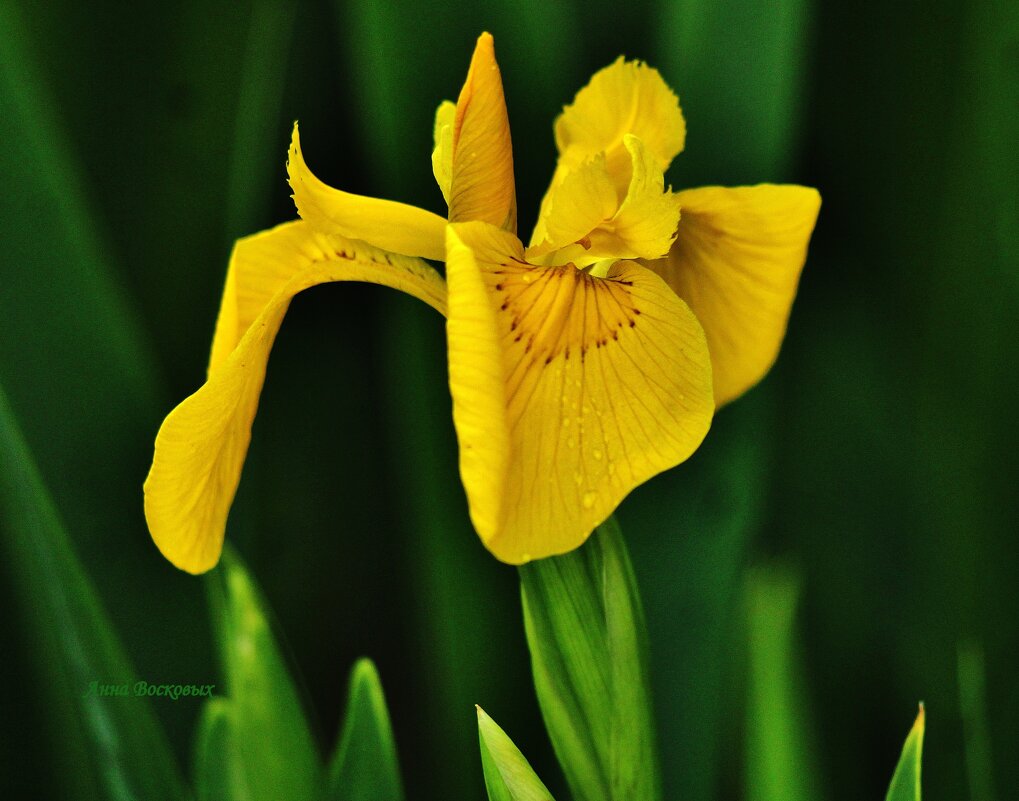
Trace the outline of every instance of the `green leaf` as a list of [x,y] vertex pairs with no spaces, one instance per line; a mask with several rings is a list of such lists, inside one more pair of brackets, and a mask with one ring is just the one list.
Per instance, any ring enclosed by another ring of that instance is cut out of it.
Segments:
[[960,709],[965,743],[964,755],[968,778],[970,801],[994,801],[997,797],[994,776],[993,750],[987,713],[986,692],[986,671],[983,647],[974,639],[967,639],[959,643],[957,665]]
[[335,754],[329,769],[329,787],[328,798],[332,801],[401,801],[404,797],[394,737],[380,680],[373,661],[361,658],[355,665],[351,673],[346,714]]
[[796,645],[796,614],[800,585],[797,575],[787,568],[769,567],[756,568],[750,574],[747,584],[749,653],[746,762],[748,798],[752,801],[816,801],[822,797],[809,721],[809,704],[804,688]]
[[[136,676],[86,574],[77,560],[62,522],[10,408],[6,394],[0,384],[0,515],[13,574],[20,580],[19,593],[34,613],[33,631],[43,644],[43,655],[60,676],[67,696],[56,705],[72,704],[76,723],[85,734],[106,798],[117,801],[185,798],[186,793],[168,744],[145,699],[133,695]],[[104,694],[103,686],[114,686],[117,694]]]
[[311,801],[319,797],[322,784],[322,770],[315,744],[304,716],[298,695],[272,633],[258,590],[237,557],[227,550],[218,570],[210,575],[210,599],[224,670],[229,708],[226,716],[230,757],[237,773],[233,787],[247,787],[246,799],[270,801],[284,798],[290,801]]
[[244,777],[233,740],[231,714],[231,702],[224,698],[213,698],[205,704],[196,734],[194,761],[194,781],[198,801],[245,801],[251,797],[244,782]]
[[551,794],[531,768],[526,759],[507,735],[479,706],[477,710],[481,756],[489,801],[553,801]]
[[925,722],[925,710],[921,702],[916,720],[906,740],[886,797],[886,801],[921,801],[921,762]]
[[565,555],[537,561],[519,568],[525,625],[531,653],[534,682],[544,719],[557,756],[575,798],[579,801],[651,801],[660,797],[660,781],[647,667],[645,622],[633,572],[618,524],[610,517],[580,549]]
[[146,552],[143,538],[137,534],[139,467],[132,463],[139,440],[152,438],[152,413],[159,408],[151,347],[112,268],[111,251],[101,235],[74,152],[65,134],[56,97],[47,91],[42,66],[32,49],[33,28],[14,2],[0,5],[0,137],[8,144],[0,152],[0,178],[9,189],[0,195],[0,238],[5,243],[1,271],[0,314],[6,334],[0,338],[0,377],[40,472],[73,537],[85,534],[98,549],[116,544],[127,555]]

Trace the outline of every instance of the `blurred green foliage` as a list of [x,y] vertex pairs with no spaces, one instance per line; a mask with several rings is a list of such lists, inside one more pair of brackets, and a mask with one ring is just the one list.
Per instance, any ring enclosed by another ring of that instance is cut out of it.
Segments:
[[49,721],[49,736],[66,741],[63,748],[52,748],[55,763],[66,762],[60,775],[60,788],[68,797],[100,797],[120,801],[142,798],[171,801],[184,798],[184,788],[165,737],[147,702],[147,687],[139,692],[126,654],[89,580],[76,560],[65,527],[30,453],[4,391],[0,385],[0,513],[4,522],[6,562],[13,567],[18,580],[15,585],[27,627],[37,632],[35,656],[43,667],[39,674],[51,693],[61,695],[64,704]]
[[393,734],[379,676],[373,662],[363,657],[355,665],[351,673],[348,699],[343,726],[329,770],[329,801],[403,801],[404,795]]
[[206,578],[224,685],[207,705],[204,724],[200,730],[206,737],[196,745],[196,766],[207,766],[206,775],[196,774],[196,786],[203,787],[203,778],[214,787],[229,787],[227,798],[249,801],[270,801],[284,798],[296,801],[315,801],[321,798],[325,785],[319,750],[309,730],[297,691],[271,629],[265,606],[251,577],[231,552],[227,550],[218,569]]
[[823,791],[817,768],[813,714],[804,685],[797,639],[797,616],[800,582],[793,570],[787,566],[763,565],[752,569],[746,586],[747,620],[746,787],[746,797],[751,801],[822,801],[830,794]]
[[[767,556],[791,557],[800,569],[799,612],[783,631],[802,659],[801,708],[813,710],[817,768],[828,801],[881,797],[894,766],[902,718],[922,696],[936,720],[925,747],[926,798],[941,801],[1019,783],[1019,694],[1012,679],[1019,650],[1019,495],[1018,373],[1019,215],[1019,7],[1004,0],[897,4],[675,0],[455,3],[337,0],[103,4],[0,3],[0,237],[0,382],[7,397],[3,480],[9,498],[24,492],[25,453],[69,542],[125,643],[135,679],[203,684],[220,679],[200,581],[174,571],[148,541],[139,493],[160,418],[201,382],[231,239],[293,216],[283,165],[290,124],[299,117],[308,159],[330,184],[443,210],[428,160],[434,106],[458,92],[477,33],[494,32],[513,125],[522,231],[528,232],[555,158],[550,121],[593,71],[623,53],[658,65],[685,105],[690,141],[669,175],[675,186],[785,180],[819,186],[825,201],[782,357],[765,383],[718,416],[707,442],[689,463],[637,490],[620,511],[647,613],[666,798],[745,797],[751,746],[746,567]],[[458,478],[445,372],[442,320],[410,300],[371,286],[318,287],[295,300],[276,346],[229,535],[276,610],[314,719],[311,735],[320,754],[337,729],[346,690],[335,678],[368,653],[385,677],[406,783],[415,799],[476,797],[483,783],[472,704],[479,703],[512,734],[557,799],[566,796],[531,686],[514,571],[492,561],[471,530]],[[84,688],[57,677],[47,645],[70,636],[72,623],[41,610],[27,588],[60,580],[32,554],[9,500],[0,521],[9,555],[4,564],[5,712],[0,767],[3,796],[61,797],[60,776],[89,764],[82,732],[68,726]],[[180,765],[189,765],[199,703],[152,699]],[[209,740],[225,736],[223,709],[203,718]],[[957,664],[960,644],[978,643],[982,659]],[[989,765],[989,783],[974,786],[967,767]],[[972,736],[973,685],[986,705]]]

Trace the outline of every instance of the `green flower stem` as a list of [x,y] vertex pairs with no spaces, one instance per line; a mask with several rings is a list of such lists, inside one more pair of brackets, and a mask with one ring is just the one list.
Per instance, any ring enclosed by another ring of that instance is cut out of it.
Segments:
[[572,553],[535,562],[519,568],[524,618],[538,700],[552,743],[573,795],[579,801],[655,801],[661,797],[660,773],[650,694],[645,621],[630,560],[617,523],[612,518],[600,527],[585,545]]

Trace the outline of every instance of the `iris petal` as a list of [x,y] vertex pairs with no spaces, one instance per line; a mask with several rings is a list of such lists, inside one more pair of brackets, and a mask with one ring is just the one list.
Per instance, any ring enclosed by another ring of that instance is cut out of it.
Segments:
[[617,262],[603,280],[571,266],[535,267],[523,261],[523,248],[514,237],[489,225],[470,223],[450,226],[448,233],[449,341],[451,390],[461,454],[461,473],[475,527],[487,548],[498,558],[511,564],[565,552],[579,546],[635,486],[688,458],[707,433],[713,413],[711,368],[704,334],[692,312],[657,275],[633,262]]
[[570,261],[582,266],[606,259],[656,258],[667,254],[675,237],[680,211],[678,199],[670,190],[665,190],[663,173],[655,158],[638,137],[627,134],[622,139],[631,162],[630,179],[625,195],[620,203],[608,172],[604,155],[600,154],[574,170],[566,170],[562,181],[548,193],[534,237],[544,237],[541,244],[527,250],[528,257],[545,263],[564,264]]
[[646,263],[648,267],[658,273],[695,312],[707,335],[714,369],[714,393],[719,406],[737,397],[760,380],[777,358],[820,205],[820,196],[814,189],[790,185],[762,185],[736,188],[708,187],[678,192],[683,214],[675,242],[667,257]]
[[458,98],[452,130],[452,153],[448,199],[450,222],[481,220],[493,224],[512,233],[516,233],[516,207],[511,136],[500,72],[495,58],[494,43],[490,34],[484,33],[478,39],[465,83]]
[[220,555],[228,512],[238,485],[272,345],[293,295],[314,285],[334,281],[365,281],[404,290],[445,314],[445,282],[426,262],[389,253],[353,241],[316,232],[307,222],[298,221],[240,240],[233,251],[205,384],[168,414],[157,436],[152,467],[145,483],[145,513],[153,540],[167,559],[186,572],[202,573],[215,565]]
[[624,192],[629,180],[630,159],[623,142],[625,134],[633,134],[644,142],[662,170],[666,170],[674,157],[682,151],[685,141],[685,123],[677,98],[656,69],[638,61],[626,61],[621,57],[612,64],[597,72],[555,122],[555,135],[562,165],[576,165],[600,152],[606,153],[608,169],[620,191]]
[[456,113],[456,104],[448,100],[442,102],[436,111],[433,133],[434,147],[432,157],[433,174],[447,204],[449,203],[452,174],[453,131]]
[[444,229],[446,221],[434,213],[403,203],[353,194],[326,185],[311,172],[304,160],[301,148],[298,127],[295,123],[287,167],[295,202],[300,216],[324,233],[360,240],[389,252],[438,260],[444,259]]

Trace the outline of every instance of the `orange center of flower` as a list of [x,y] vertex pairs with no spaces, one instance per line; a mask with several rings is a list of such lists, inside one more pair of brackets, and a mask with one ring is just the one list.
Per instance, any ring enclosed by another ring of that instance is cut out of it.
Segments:
[[569,263],[563,266],[537,267],[522,262],[508,261],[489,273],[489,281],[501,302],[504,341],[512,350],[522,349],[528,358],[520,358],[523,362],[548,364],[561,355],[564,359],[583,358],[589,349],[603,347],[611,340],[617,340],[621,329],[634,326],[641,312],[634,304],[629,281],[595,277]]

